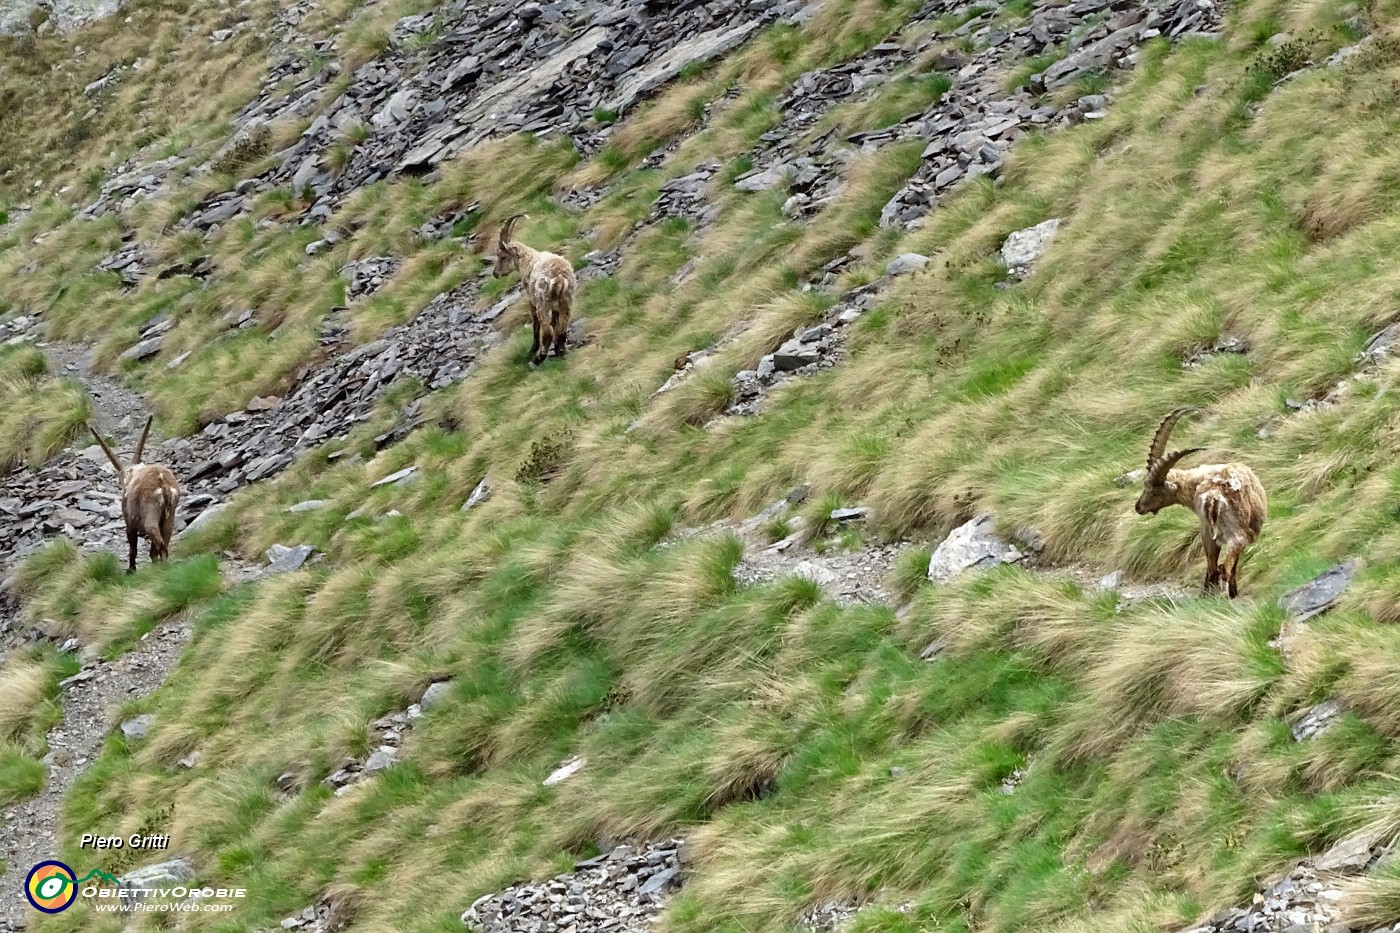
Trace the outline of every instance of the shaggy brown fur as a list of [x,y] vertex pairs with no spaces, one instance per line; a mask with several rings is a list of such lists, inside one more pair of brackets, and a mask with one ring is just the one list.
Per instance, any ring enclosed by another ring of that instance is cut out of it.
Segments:
[[1208,562],[1204,587],[1207,591],[1223,582],[1231,599],[1238,595],[1237,577],[1238,565],[1243,550],[1260,536],[1267,510],[1266,494],[1258,478],[1250,468],[1240,463],[1215,464],[1180,470],[1173,468],[1181,459],[1205,448],[1193,448],[1164,454],[1166,444],[1177,420],[1192,409],[1179,408],[1168,415],[1158,427],[1149,451],[1143,491],[1135,507],[1138,514],[1154,514],[1166,506],[1181,505],[1193,510],[1201,522],[1201,537]]
[[89,429],[116,469],[122,493],[121,504],[128,542],[128,574],[135,571],[138,535],[148,538],[150,559],[154,562],[168,558],[176,511],[181,494],[179,483],[170,469],[162,465],[142,463],[144,447],[153,419],[153,415],[147,422],[134,450],[132,464],[126,467],[90,424]]
[[543,362],[552,345],[556,357],[564,357],[566,350],[565,343],[578,282],[571,264],[566,258],[553,253],[536,250],[514,239],[514,226],[527,215],[517,214],[507,219],[501,228],[498,250],[493,272],[497,278],[518,271],[531,307],[533,339],[530,363],[537,365]]

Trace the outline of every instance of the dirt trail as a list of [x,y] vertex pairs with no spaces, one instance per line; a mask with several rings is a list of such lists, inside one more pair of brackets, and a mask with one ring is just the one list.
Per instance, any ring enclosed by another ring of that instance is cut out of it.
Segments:
[[[36,345],[46,354],[53,376],[74,378],[83,384],[92,399],[91,418],[94,427],[106,435],[113,436],[127,449],[133,444],[150,411],[141,394],[103,375],[91,372],[91,365],[96,352],[92,348],[60,343],[44,343]],[[155,444],[160,440],[153,429],[150,443]]]
[[117,717],[122,705],[150,694],[163,683],[174,666],[191,634],[186,620],[171,621],[146,634],[132,651],[113,661],[88,660],[81,673],[64,682],[62,690],[63,720],[48,733],[48,783],[41,793],[0,810],[0,858],[5,868],[0,874],[0,931],[24,929],[25,902],[21,892],[26,874],[35,863],[57,856],[57,835],[63,796],[99,753],[108,734],[118,726]]
[[[79,649],[82,671],[62,683],[62,721],[48,733],[48,781],[42,793],[0,809],[0,929],[0,933],[25,929],[27,906],[22,893],[25,876],[35,863],[56,856],[62,797],[100,752],[107,736],[120,725],[120,712],[124,705],[152,693],[168,678],[191,634],[187,619],[172,619],[145,635],[132,650],[111,662],[100,659],[92,649]],[[93,426],[118,440],[128,452],[150,412],[140,394],[89,370],[92,352],[86,348],[60,344],[41,344],[55,375],[79,379],[91,394]],[[11,646],[23,643],[19,626],[12,626]],[[11,604],[5,612],[11,621],[21,615],[21,607]],[[0,576],[6,576],[14,566],[0,567]],[[119,534],[113,538],[113,545],[121,543]],[[239,566],[240,577],[250,569]],[[0,663],[4,656],[4,646],[0,644]]]

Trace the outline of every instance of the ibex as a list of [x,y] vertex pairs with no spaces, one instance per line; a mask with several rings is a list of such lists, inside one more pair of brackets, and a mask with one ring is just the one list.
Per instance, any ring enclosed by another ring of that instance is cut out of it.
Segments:
[[527,214],[516,214],[507,219],[501,228],[497,255],[493,270],[495,277],[503,277],[518,270],[531,307],[533,342],[531,350],[531,363],[537,365],[543,362],[552,345],[556,357],[564,357],[566,350],[565,342],[570,323],[572,306],[577,290],[577,280],[572,265],[566,258],[553,253],[536,250],[514,239],[514,226]]
[[172,471],[164,465],[142,463],[143,451],[154,416],[147,421],[135,448],[131,465],[125,467],[98,432],[89,424],[88,428],[116,469],[122,494],[121,503],[129,550],[127,574],[135,571],[138,535],[148,538],[151,562],[168,559],[176,511],[181,494],[181,489]]
[[1187,469],[1173,469],[1181,459],[1205,448],[1191,448],[1163,454],[1172,430],[1179,419],[1193,408],[1178,408],[1165,417],[1157,429],[1149,451],[1143,491],[1135,506],[1138,515],[1154,514],[1166,506],[1181,505],[1193,510],[1201,522],[1201,537],[1207,561],[1204,587],[1207,591],[1223,582],[1231,599],[1238,595],[1237,577],[1238,565],[1243,550],[1258,538],[1265,520],[1267,505],[1265,492],[1255,473],[1246,465],[1239,463],[1214,464]]

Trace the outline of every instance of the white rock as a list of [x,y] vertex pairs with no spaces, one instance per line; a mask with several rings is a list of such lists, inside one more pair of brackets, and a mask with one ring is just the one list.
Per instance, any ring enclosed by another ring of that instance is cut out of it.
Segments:
[[1024,276],[1030,273],[1032,264],[1049,248],[1061,221],[1057,217],[1043,222],[1033,227],[1014,232],[1009,235],[1002,248],[1002,260],[1012,275]]
[[951,532],[932,554],[927,577],[936,582],[945,582],[967,570],[988,568],[1004,563],[1017,563],[1025,557],[1021,552],[994,533],[995,521],[991,514],[982,514]]
[[569,778],[583,768],[587,760],[578,756],[567,761],[549,775],[543,782],[544,786],[553,786]]

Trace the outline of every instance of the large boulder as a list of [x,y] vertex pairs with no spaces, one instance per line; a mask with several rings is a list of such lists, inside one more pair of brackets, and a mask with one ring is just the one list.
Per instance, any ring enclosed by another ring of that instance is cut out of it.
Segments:
[[928,579],[937,582],[945,582],[968,570],[989,568],[1004,563],[1015,563],[1024,559],[1025,554],[995,534],[995,518],[990,514],[982,514],[952,531],[933,553],[928,570]]

